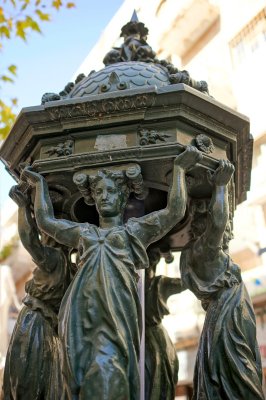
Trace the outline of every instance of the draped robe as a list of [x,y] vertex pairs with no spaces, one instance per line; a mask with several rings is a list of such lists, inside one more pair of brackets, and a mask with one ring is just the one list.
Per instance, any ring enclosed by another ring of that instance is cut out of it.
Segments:
[[25,284],[26,296],[23,300],[24,306],[19,315],[10,341],[5,364],[3,387],[3,400],[46,400],[65,400],[61,370],[61,347],[57,331],[58,319],[57,315],[62,298],[70,282],[70,271],[66,257],[60,249],[46,247],[46,259],[34,270],[32,279]]
[[160,231],[159,222],[155,216],[148,221],[138,221],[139,219],[130,219],[126,225],[114,227],[109,229],[102,229],[86,223],[82,225],[78,249],[79,265],[79,270],[63,299],[59,315],[59,332],[62,342],[64,354],[64,373],[69,393],[72,399],[133,400],[139,399],[139,369],[138,365],[141,329],[141,310],[137,284],[138,278],[137,269],[148,267],[148,259],[144,246],[138,238],[137,231],[141,232],[141,224],[149,224],[150,233],[156,236]]
[[200,340],[197,356],[194,377],[194,391],[193,400],[263,400],[264,396],[262,392],[262,373],[260,356],[256,338],[256,322],[252,304],[245,286],[242,281],[239,267],[228,256],[226,269],[211,282],[202,281],[193,270],[191,258],[191,248],[183,250],[181,258],[181,276],[184,287],[189,289],[202,301],[202,305],[206,312],[206,317]]

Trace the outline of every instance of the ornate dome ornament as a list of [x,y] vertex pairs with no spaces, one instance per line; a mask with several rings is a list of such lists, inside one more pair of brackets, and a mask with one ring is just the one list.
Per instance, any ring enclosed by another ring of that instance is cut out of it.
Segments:
[[124,43],[119,47],[112,48],[105,56],[103,60],[105,67],[99,71],[91,71],[87,77],[82,73],[76,78],[75,83],[69,82],[59,94],[49,93],[45,94],[42,98],[42,104],[52,101],[70,98],[82,97],[96,94],[150,86],[155,86],[158,88],[174,84],[183,83],[203,93],[208,94],[208,86],[206,81],[194,81],[186,70],[181,71],[172,64],[166,60],[159,60],[156,55],[151,46],[147,43],[148,29],[142,22],[139,22],[136,12],[134,10],[131,20],[121,28],[121,32],[120,36],[124,38]]
[[97,72],[93,72],[86,78],[81,81],[80,84],[76,85],[69,95],[70,98],[83,97],[95,94],[118,91],[143,87],[154,86],[158,88],[169,85],[169,80],[167,72],[162,68],[155,64],[149,64],[142,62],[134,62],[131,61],[127,62],[122,62],[108,65],[103,69]]

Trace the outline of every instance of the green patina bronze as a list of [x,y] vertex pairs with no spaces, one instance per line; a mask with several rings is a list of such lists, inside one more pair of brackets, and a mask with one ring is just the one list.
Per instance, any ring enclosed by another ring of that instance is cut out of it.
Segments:
[[194,392],[193,399],[197,400],[206,399],[210,400],[215,399],[264,399],[262,388],[262,366],[256,336],[256,323],[251,301],[241,277],[240,268],[233,262],[228,254],[228,246],[232,237],[231,222],[229,218],[228,185],[234,172],[234,166],[228,161],[221,160],[217,169],[213,174],[209,173],[209,179],[213,189],[211,199],[207,210],[202,207],[195,207],[191,226],[193,238],[182,252],[180,266],[183,286],[191,290],[201,301],[206,314],[205,321],[199,345],[194,375]]
[[115,399],[139,399],[139,386],[140,388],[138,366],[141,329],[140,303],[138,297],[137,283],[138,277],[137,270],[147,268],[149,264],[146,249],[150,244],[157,241],[184,217],[187,198],[185,179],[185,172],[194,166],[201,158],[201,154],[195,147],[189,147],[174,160],[173,183],[169,193],[167,205],[165,209],[137,218],[130,218],[125,225],[123,221],[123,214],[130,191],[124,171],[100,171],[94,176],[89,177],[91,191],[99,216],[99,227],[88,223],[79,223],[55,218],[46,182],[42,176],[27,168],[23,171],[22,178],[27,180],[36,190],[34,206],[35,218],[40,230],[62,244],[78,250],[78,270],[62,302],[59,317],[59,333],[62,343],[64,363],[63,368],[66,389],[69,397],[75,399],[99,398],[108,400]]
[[[3,394],[4,399],[67,400],[83,399],[126,400],[173,400],[178,369],[174,347],[161,323],[162,316],[167,313],[166,301],[170,295],[189,288],[202,302],[207,314],[199,349],[194,381],[194,398],[200,400],[262,399],[260,360],[256,345],[254,314],[237,266],[232,263],[224,247],[230,238],[228,234],[228,219],[232,220],[235,207],[244,200],[249,189],[253,142],[249,132],[249,122],[246,117],[224,106],[209,96],[207,82],[193,80],[187,71],[181,71],[166,60],[159,60],[147,41],[148,29],[134,17],[121,29],[124,42],[120,48],[113,48],[104,59],[105,68],[87,75],[80,74],[74,83],[68,83],[59,94],[47,93],[42,97],[42,105],[23,109],[0,151],[0,156],[9,171],[19,183],[10,193],[19,206],[19,229],[22,242],[37,264],[33,279],[26,286],[27,295],[10,343],[5,371]],[[152,244],[160,254],[182,249],[182,281],[152,275],[158,259],[149,261],[146,250]],[[139,363],[142,323],[141,313],[145,314],[146,342],[145,379],[140,380],[141,367]],[[146,306],[140,300],[141,272],[146,269]],[[69,259],[74,252],[76,256],[75,266]]]
[[184,289],[179,278],[172,278],[164,276],[156,276],[156,267],[161,257],[160,252],[158,248],[150,248],[148,251],[149,263],[149,267],[145,272],[145,400],[175,399],[176,386],[178,379],[178,360],[175,347],[172,342],[166,330],[162,324],[162,320],[164,316],[170,314],[167,305],[167,300],[169,296],[182,292]]
[[74,268],[69,260],[67,247],[61,246],[42,233],[42,240],[39,239],[40,232],[31,214],[29,193],[23,193],[23,184],[22,187],[16,186],[11,189],[10,196],[19,206],[18,217],[18,228],[21,241],[35,262],[37,266],[33,273],[33,278],[27,282],[25,289],[27,295],[23,300],[24,305],[18,317],[10,342],[5,364],[3,400],[18,399],[47,399],[56,400],[64,396],[64,387],[61,370],[60,345],[58,334],[58,320],[57,316],[62,299],[74,273]]

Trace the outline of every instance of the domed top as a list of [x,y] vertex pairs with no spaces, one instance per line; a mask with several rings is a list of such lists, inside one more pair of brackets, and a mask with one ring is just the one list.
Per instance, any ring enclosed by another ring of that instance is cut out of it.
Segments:
[[103,60],[105,67],[98,72],[92,71],[87,77],[82,73],[76,78],[75,83],[69,82],[59,94],[53,93],[45,93],[42,98],[42,104],[51,101],[63,99],[83,97],[101,93],[119,91],[143,87],[155,86],[158,88],[173,84],[184,83],[204,93],[208,94],[208,84],[204,81],[196,81],[192,79],[187,71],[181,71],[173,65],[167,60],[159,60],[151,47],[147,42],[148,30],[143,23],[139,22],[134,11],[131,21],[122,27],[121,32],[124,41],[121,47],[114,47],[106,54]]
[[143,87],[154,86],[159,88],[170,84],[169,75],[167,69],[157,64],[130,61],[128,62],[110,64],[99,71],[90,73],[88,77],[83,78],[73,89],[69,94],[70,98],[89,96],[89,95],[123,90]]

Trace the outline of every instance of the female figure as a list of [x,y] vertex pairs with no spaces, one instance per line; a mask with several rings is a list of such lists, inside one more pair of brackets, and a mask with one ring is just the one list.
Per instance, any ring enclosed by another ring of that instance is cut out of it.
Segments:
[[158,248],[148,249],[149,267],[145,272],[145,400],[173,400],[175,397],[175,391],[178,378],[178,360],[175,348],[166,330],[161,323],[164,316],[170,314],[167,305],[167,300],[169,296],[182,292],[183,289],[179,278],[172,278],[165,276],[156,276],[156,267],[160,260],[160,253]]
[[138,275],[137,270],[148,266],[146,249],[151,243],[160,239],[184,216],[187,198],[185,180],[185,171],[193,166],[202,156],[195,147],[189,147],[175,159],[173,171],[173,184],[169,194],[167,207],[163,210],[138,218],[131,218],[123,225],[123,214],[129,195],[129,190],[123,172],[99,171],[97,175],[90,177],[91,189],[99,215],[100,227],[86,223],[80,223],[55,219],[46,182],[42,176],[28,169],[24,171],[24,176],[36,187],[35,206],[35,215],[39,229],[61,243],[78,249],[79,269],[63,300],[60,312],[60,332],[64,353],[64,371],[70,399],[133,400],[139,399],[139,374],[138,369],[139,347],[141,330],[140,305],[137,288]]
[[182,252],[181,261],[181,275],[184,286],[188,288],[202,301],[202,305],[206,312],[206,317],[200,341],[197,357],[194,376],[194,400],[255,400],[264,399],[262,391],[262,374],[260,357],[256,337],[255,317],[251,302],[244,284],[242,281],[239,267],[233,262],[227,253],[231,234],[229,221],[228,192],[227,186],[235,169],[230,162],[221,160],[219,166],[212,176],[209,174],[213,189],[209,211],[205,217],[205,227],[201,216],[194,215],[194,221],[192,221],[192,228],[197,235]]
[[31,215],[30,202],[30,197],[22,193],[19,186],[14,186],[10,192],[10,197],[19,205],[18,216],[18,228],[21,241],[32,257],[37,266],[33,273],[33,278],[25,284],[26,296],[23,300],[25,305],[19,315],[10,342],[5,365],[3,389],[3,400],[16,400],[20,399],[31,400],[42,400],[46,399],[53,400],[64,399],[63,384],[60,361],[60,344],[57,331],[58,320],[57,316],[62,298],[70,282],[70,268],[66,252],[62,251],[62,246],[57,247],[54,242],[53,247],[42,244],[39,238],[39,233],[36,224]]

